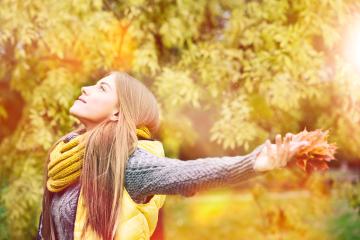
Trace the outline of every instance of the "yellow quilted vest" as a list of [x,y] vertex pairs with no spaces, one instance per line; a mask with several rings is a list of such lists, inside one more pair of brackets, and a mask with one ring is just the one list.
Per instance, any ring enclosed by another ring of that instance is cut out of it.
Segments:
[[[121,221],[116,231],[115,240],[148,240],[153,233],[157,224],[159,209],[163,206],[166,196],[167,195],[154,195],[148,203],[144,204],[138,204],[133,201],[126,190],[125,188],[124,191],[122,204]],[[74,240],[78,240],[81,239],[81,232],[84,226],[85,222],[86,210],[83,204],[82,194],[80,189],[80,193],[76,213],[76,218],[74,228]],[[164,156],[164,151],[161,142],[157,141],[139,140],[137,146],[157,156],[162,157]],[[88,228],[83,238],[87,240],[97,240],[101,239],[98,235],[89,228]]]

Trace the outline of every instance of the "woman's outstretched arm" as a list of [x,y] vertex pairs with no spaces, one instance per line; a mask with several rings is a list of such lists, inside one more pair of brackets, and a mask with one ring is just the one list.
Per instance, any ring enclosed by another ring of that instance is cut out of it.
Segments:
[[242,181],[264,173],[260,172],[254,170],[255,159],[261,151],[265,144],[258,147],[248,155],[229,157],[231,156],[201,158],[194,160],[183,161],[181,160],[155,156],[145,150],[138,148],[135,151],[129,158],[125,178],[125,186],[132,199],[138,203],[144,203],[148,197],[157,194],[179,194],[185,196],[190,196],[199,191],[211,188],[235,185]]

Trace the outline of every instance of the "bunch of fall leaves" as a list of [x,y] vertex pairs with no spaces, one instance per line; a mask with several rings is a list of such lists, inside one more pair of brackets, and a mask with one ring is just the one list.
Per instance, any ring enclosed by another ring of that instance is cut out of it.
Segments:
[[308,132],[305,128],[305,130],[293,136],[292,139],[296,141],[308,141],[309,144],[300,148],[300,150],[296,153],[294,161],[292,161],[292,164],[295,164],[307,173],[311,173],[315,170],[328,170],[328,162],[335,159],[334,155],[337,148],[334,144],[328,143],[327,139],[328,137],[328,131],[317,130]]

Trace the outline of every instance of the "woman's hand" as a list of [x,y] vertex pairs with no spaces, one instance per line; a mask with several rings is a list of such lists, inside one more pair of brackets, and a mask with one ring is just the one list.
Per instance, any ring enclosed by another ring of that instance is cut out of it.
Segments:
[[309,144],[309,142],[305,141],[300,141],[302,142],[292,140],[293,134],[287,133],[283,142],[282,138],[280,134],[276,135],[275,144],[271,144],[270,140],[266,141],[264,146],[259,154],[255,159],[254,168],[255,171],[266,171],[278,168],[281,168],[286,166],[288,162],[292,160],[292,159],[300,148]]

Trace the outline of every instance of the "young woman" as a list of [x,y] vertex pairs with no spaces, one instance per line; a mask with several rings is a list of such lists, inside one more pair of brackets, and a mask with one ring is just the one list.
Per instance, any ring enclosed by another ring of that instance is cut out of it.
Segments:
[[296,142],[292,140],[292,134],[287,134],[284,139],[278,134],[274,145],[268,140],[246,156],[204,158],[186,161],[166,158],[161,143],[151,138],[159,127],[159,114],[155,97],[141,82],[122,72],[113,72],[93,85],[82,88],[82,93],[70,109],[70,113],[81,121],[82,126],[57,141],[50,150],[44,173],[44,194],[38,232],[38,239],[111,239],[131,240],[149,239],[155,228],[159,210],[164,203],[165,195],[176,194],[191,196],[196,192],[210,188],[233,185],[269,170],[284,167],[293,157],[300,147],[306,145],[306,142]]

